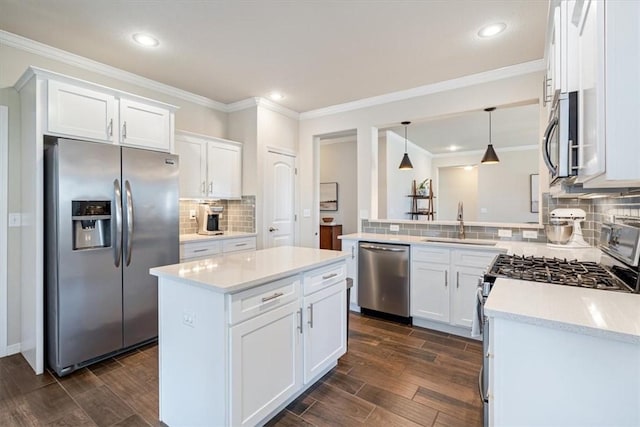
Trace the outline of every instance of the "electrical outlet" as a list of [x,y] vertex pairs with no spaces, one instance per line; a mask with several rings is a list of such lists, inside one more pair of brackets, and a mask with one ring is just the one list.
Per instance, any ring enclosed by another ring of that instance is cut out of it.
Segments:
[[501,237],[512,237],[512,230],[508,229],[499,229],[498,232],[498,236]]
[[537,230],[523,230],[523,238],[533,239],[537,239],[538,235],[538,234]]
[[19,213],[9,213],[8,218],[8,226],[11,227],[20,227],[21,225],[21,214]]
[[189,209],[189,215],[190,219],[195,219],[196,217],[196,211],[195,209],[191,209],[190,211]]
[[186,311],[184,312],[183,313],[183,319],[182,321],[184,325],[194,328],[195,326],[196,321],[196,317],[194,313],[191,313]]
[[395,224],[391,224],[390,227],[390,231],[399,231],[399,225]]

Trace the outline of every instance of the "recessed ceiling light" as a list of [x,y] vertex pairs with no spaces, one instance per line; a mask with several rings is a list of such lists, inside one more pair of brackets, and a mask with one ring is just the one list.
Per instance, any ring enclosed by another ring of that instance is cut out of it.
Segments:
[[135,42],[145,47],[155,47],[159,45],[159,40],[149,35],[141,33],[137,33],[132,36],[132,37]]
[[494,36],[502,32],[506,29],[506,24],[504,23],[494,23],[496,24],[491,24],[484,27],[478,31],[478,36],[483,37],[481,38],[486,38]]
[[471,171],[473,168],[473,166],[469,165],[468,165],[464,167],[464,170],[467,171]]
[[459,149],[459,147],[454,145],[450,145],[448,148],[449,151],[455,151]]
[[284,95],[281,93],[277,92],[273,92],[268,96],[274,101],[278,101],[284,99]]

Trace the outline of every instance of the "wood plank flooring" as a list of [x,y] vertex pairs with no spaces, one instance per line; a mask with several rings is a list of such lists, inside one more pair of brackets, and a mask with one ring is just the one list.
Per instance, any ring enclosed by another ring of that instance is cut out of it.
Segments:
[[[479,342],[424,329],[396,324],[352,313],[350,317],[349,352],[339,360],[338,366],[271,420],[268,426],[455,426],[482,426],[482,408],[477,389],[477,380],[482,360],[482,348]],[[151,345],[80,370],[62,379],[48,372],[37,377],[20,354],[0,359],[0,426],[158,426],[158,347]]]

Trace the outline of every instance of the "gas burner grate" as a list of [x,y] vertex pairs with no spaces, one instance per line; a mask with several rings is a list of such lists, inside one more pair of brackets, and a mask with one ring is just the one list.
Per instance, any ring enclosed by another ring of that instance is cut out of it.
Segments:
[[488,274],[497,277],[503,277],[524,280],[589,288],[622,291],[628,291],[624,283],[599,264],[592,262],[582,262],[575,260],[529,256],[529,257],[500,254],[494,262]]

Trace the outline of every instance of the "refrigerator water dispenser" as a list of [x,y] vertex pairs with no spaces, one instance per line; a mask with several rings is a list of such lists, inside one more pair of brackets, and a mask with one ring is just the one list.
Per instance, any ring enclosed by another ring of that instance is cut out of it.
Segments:
[[107,247],[111,246],[111,201],[72,201],[73,241],[73,250],[80,250]]

